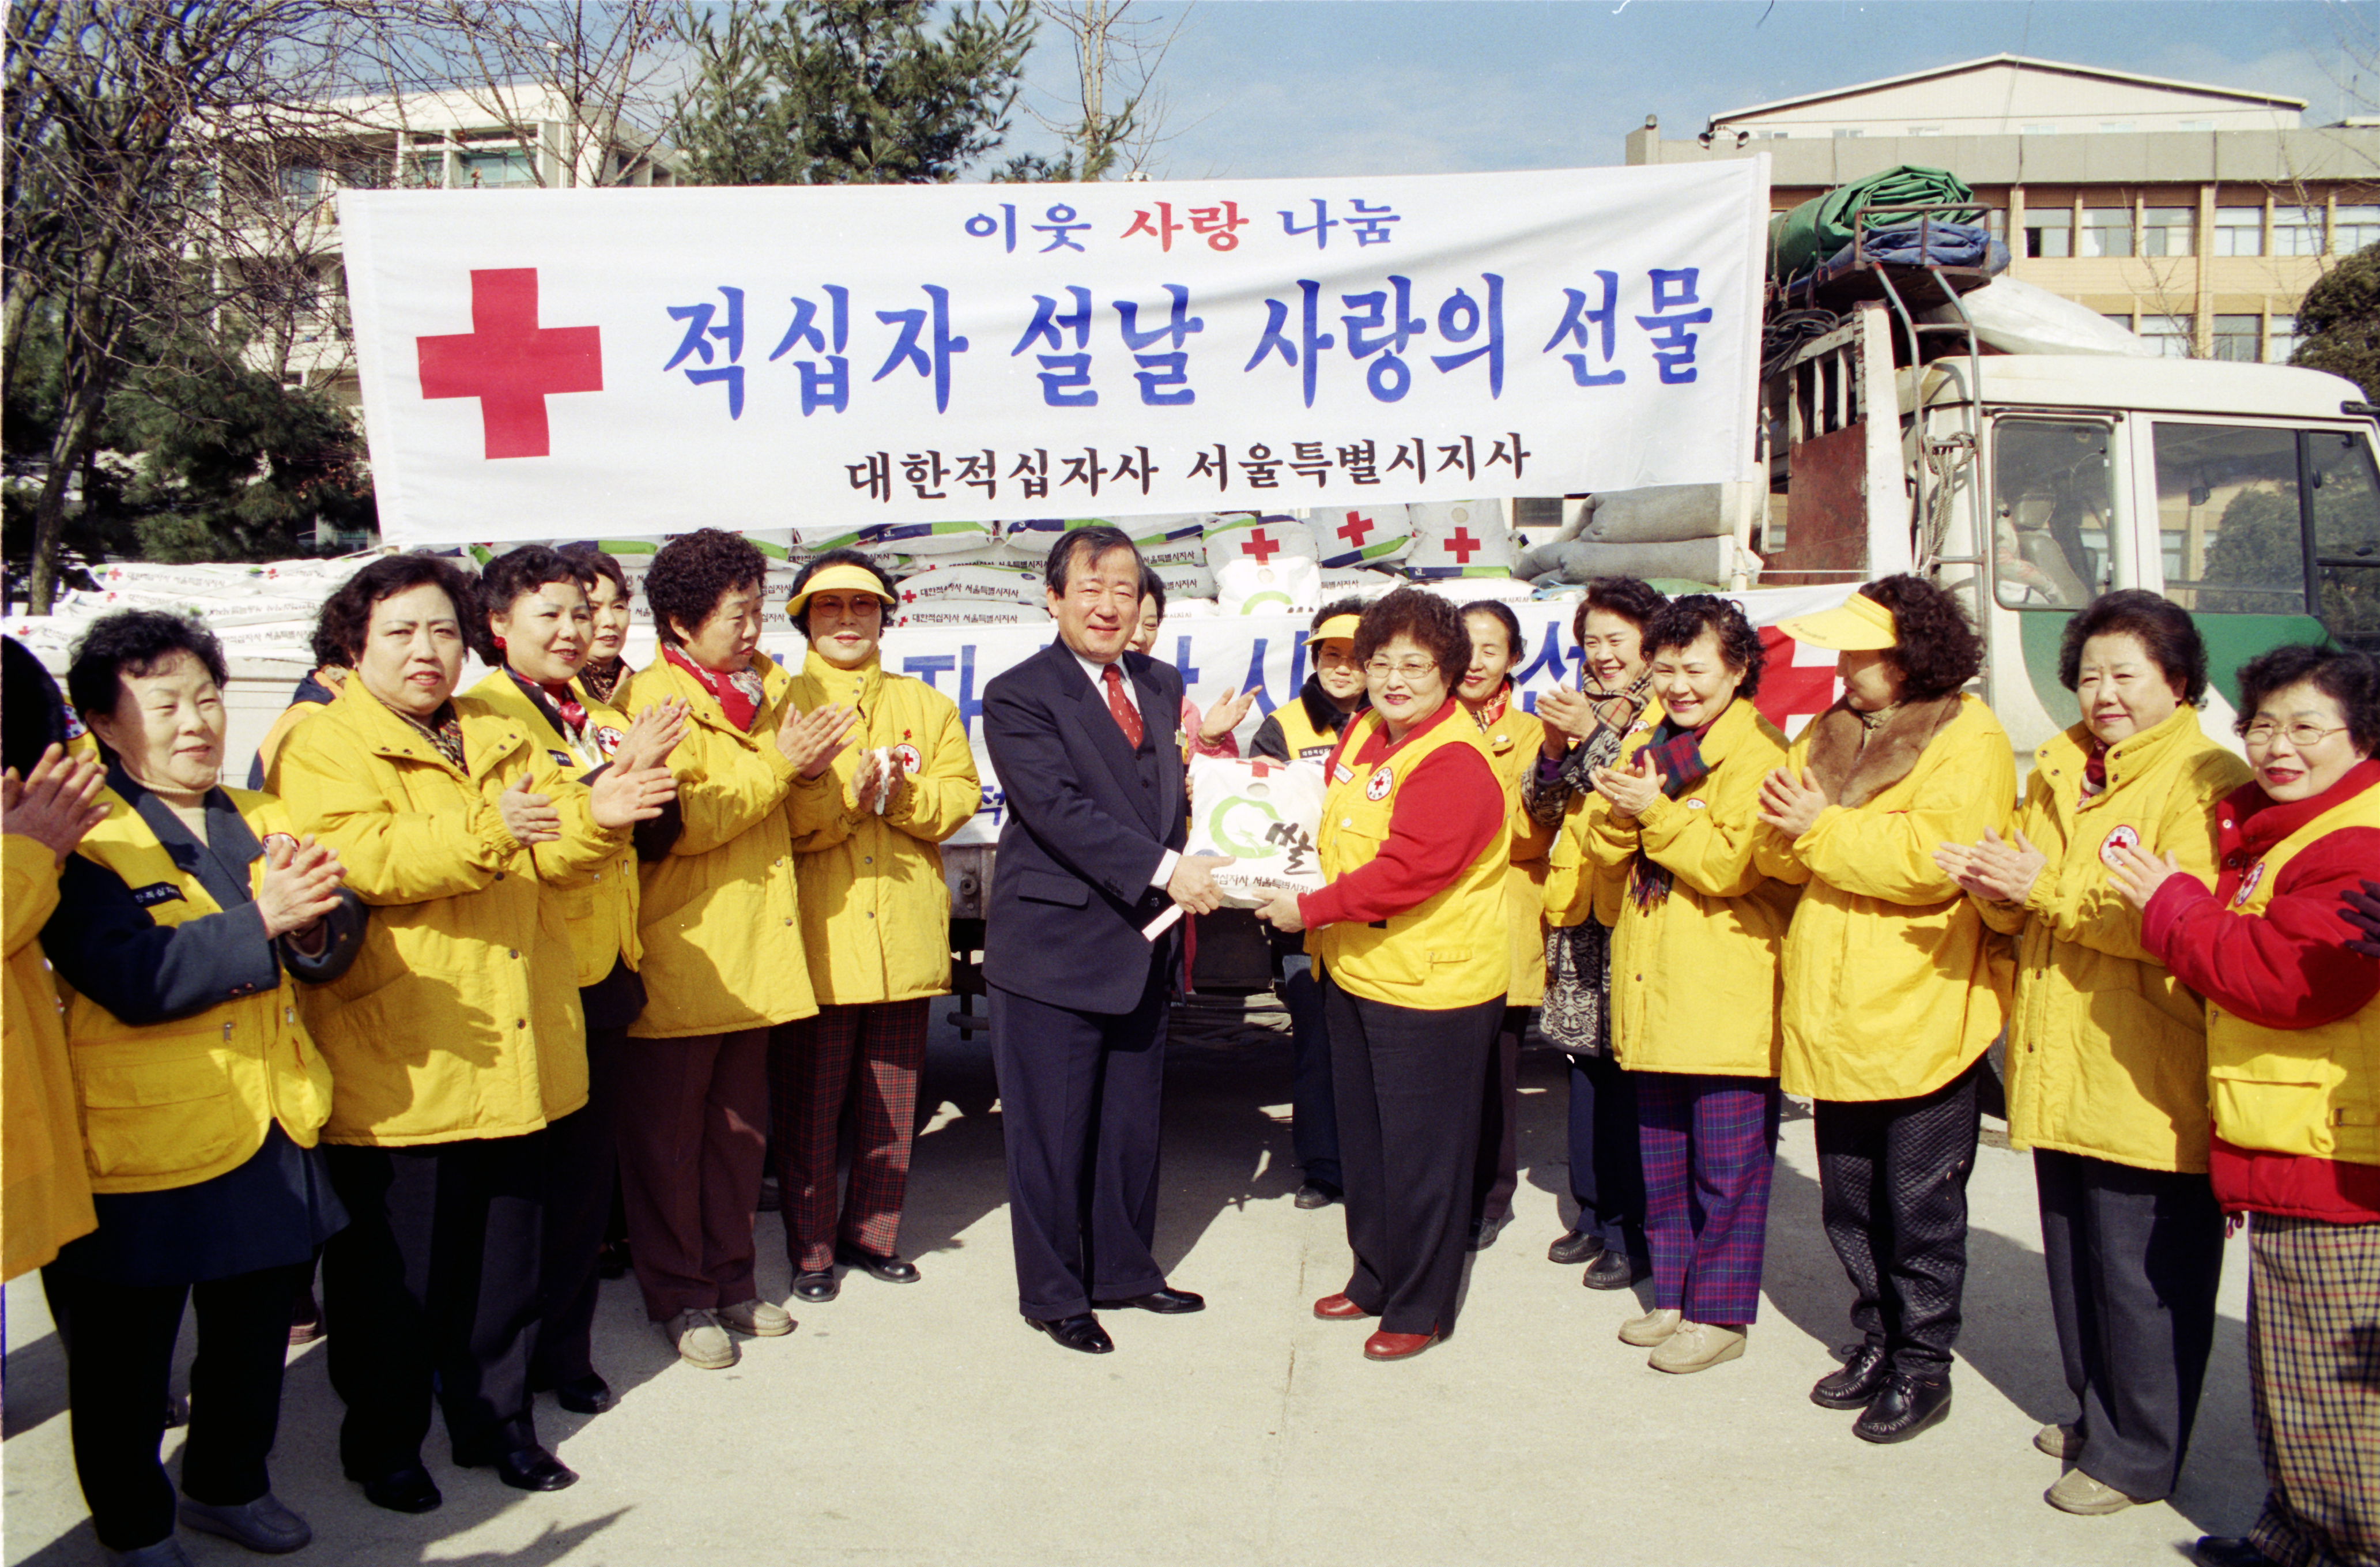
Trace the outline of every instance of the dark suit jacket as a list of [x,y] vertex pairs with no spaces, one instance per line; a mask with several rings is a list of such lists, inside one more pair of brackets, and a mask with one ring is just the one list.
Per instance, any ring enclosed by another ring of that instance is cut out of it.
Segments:
[[988,683],[981,714],[986,744],[1006,801],[988,916],[985,975],[991,984],[1048,1004],[1089,1012],[1123,1013],[1139,1004],[1153,958],[1172,962],[1180,937],[1179,924],[1152,946],[1140,930],[1172,903],[1167,893],[1148,884],[1165,852],[1185,844],[1184,774],[1177,732],[1184,688],[1177,670],[1144,655],[1127,652],[1121,659],[1144,718],[1144,740],[1136,754],[1073,652],[1061,640]]

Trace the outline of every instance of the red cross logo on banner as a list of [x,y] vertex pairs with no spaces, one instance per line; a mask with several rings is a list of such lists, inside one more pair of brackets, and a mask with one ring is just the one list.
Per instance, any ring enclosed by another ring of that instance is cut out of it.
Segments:
[[418,337],[419,379],[425,399],[475,397],[480,399],[487,459],[548,456],[550,440],[545,397],[552,394],[602,391],[600,327],[540,327],[537,269],[519,268],[472,271],[472,333]]
[[1343,524],[1334,531],[1347,540],[1351,548],[1360,549],[1365,540],[1377,525],[1373,520],[1356,513],[1349,512]]
[[1262,528],[1251,531],[1243,552],[1257,558],[1260,564],[1268,563],[1271,554],[1279,553],[1281,546],[1268,537]]
[[1470,554],[1483,547],[1483,541],[1470,536],[1465,528],[1459,527],[1446,541],[1446,546],[1449,552],[1455,554],[1460,565],[1467,565]]

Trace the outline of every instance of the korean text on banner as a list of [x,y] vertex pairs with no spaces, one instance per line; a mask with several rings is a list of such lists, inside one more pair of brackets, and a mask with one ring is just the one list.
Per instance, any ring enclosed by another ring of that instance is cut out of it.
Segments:
[[1260,181],[491,191],[342,191],[340,219],[382,537],[405,545],[795,525],[817,530],[1071,516],[1379,505],[1740,480],[1751,471],[1767,158],[1687,166]]

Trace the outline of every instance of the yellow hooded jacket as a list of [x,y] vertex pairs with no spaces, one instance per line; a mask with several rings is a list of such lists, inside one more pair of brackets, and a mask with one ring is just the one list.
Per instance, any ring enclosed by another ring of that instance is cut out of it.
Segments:
[[1508,1005],[1533,1006],[1542,1003],[1546,978],[1545,889],[1555,831],[1534,820],[1522,802],[1522,787],[1539,759],[1544,735],[1543,722],[1521,707],[1519,692],[1512,691],[1501,719],[1483,730],[1491,763],[1506,793],[1512,841],[1507,883],[1512,941],[1512,974]]
[[2119,842],[2155,856],[2174,853],[2184,872],[2211,886],[2216,881],[2216,806],[2252,776],[2244,762],[2205,735],[2196,709],[2185,706],[2160,723],[2108,747],[2106,789],[2087,801],[2081,791],[2093,737],[2080,723],[2042,745],[2013,827],[2048,857],[2023,905],[1977,902],[1986,922],[2019,938],[2006,1074],[2010,1142],[2016,1148],[2045,1148],[2146,1169],[2200,1173],[2207,1170],[2210,1124],[2204,1003],[2141,947],[2141,917],[2109,881],[2107,856]]
[[59,865],[50,847],[23,833],[0,834],[0,919],[5,919],[6,981],[0,992],[0,1281],[52,1261],[62,1245],[95,1229],[96,1221],[58,997],[37,936],[58,903]]
[[[1633,825],[1618,822],[1601,794],[1591,794],[1582,817],[1596,879],[1621,890],[1612,941],[1610,1002],[1614,1053],[1628,1070],[1774,1078],[1779,1071],[1779,958],[1795,902],[1794,889],[1767,878],[1755,862],[1761,782],[1786,754],[1785,738],[1748,699],[1737,698],[1713,723],[1699,746],[1708,775],[1677,799],[1658,796]],[[1640,850],[1673,878],[1667,896],[1645,903],[1627,892],[1631,866]],[[1655,735],[1649,724],[1631,736],[1617,765],[1628,768]]]

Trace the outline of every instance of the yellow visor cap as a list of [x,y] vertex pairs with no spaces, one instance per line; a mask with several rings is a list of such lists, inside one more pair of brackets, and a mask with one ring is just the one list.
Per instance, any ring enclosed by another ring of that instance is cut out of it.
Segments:
[[1354,614],[1341,614],[1330,617],[1309,633],[1306,638],[1308,646],[1333,639],[1353,640],[1355,637],[1361,617]]
[[846,590],[865,592],[878,598],[888,605],[897,605],[897,599],[870,570],[853,564],[840,563],[818,571],[803,584],[800,591],[788,600],[788,614],[798,615],[810,597],[819,592]]
[[1855,591],[1840,607],[1779,622],[1779,629],[1801,643],[1835,650],[1881,650],[1895,647],[1899,640],[1893,612],[1876,601]]

